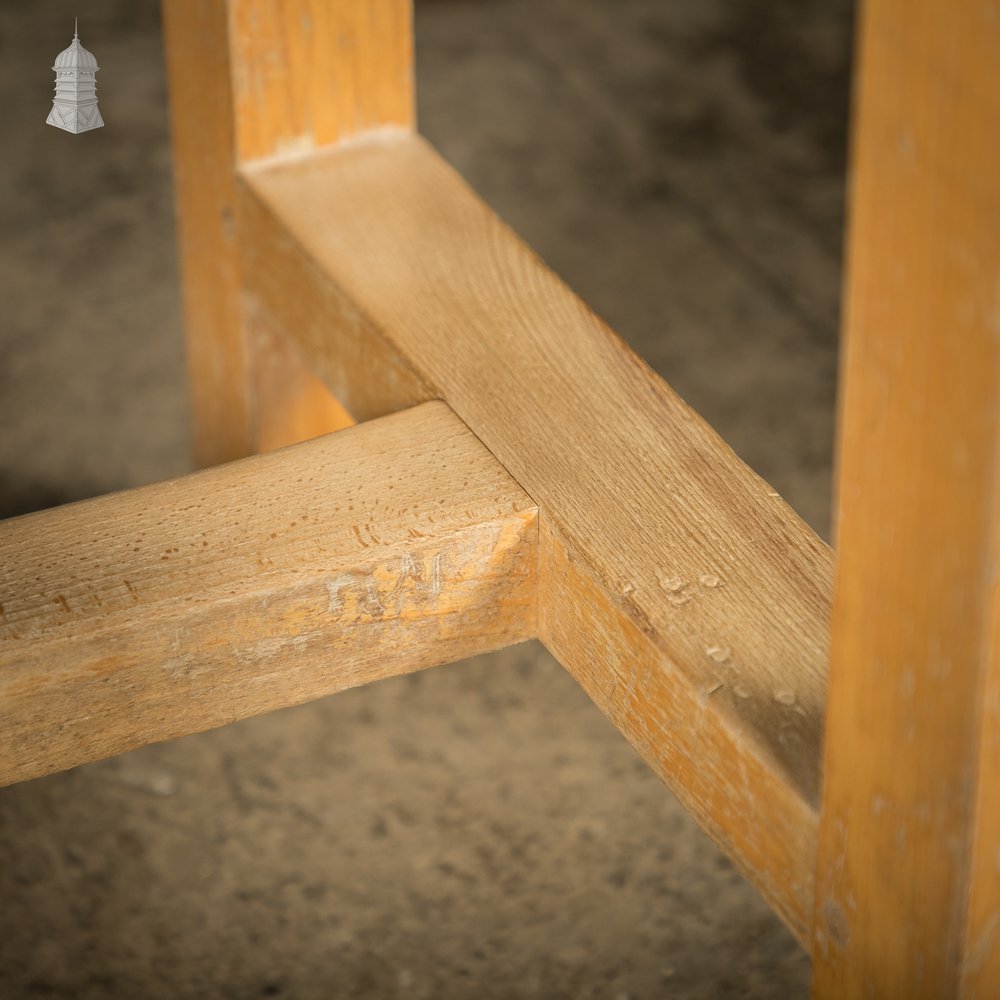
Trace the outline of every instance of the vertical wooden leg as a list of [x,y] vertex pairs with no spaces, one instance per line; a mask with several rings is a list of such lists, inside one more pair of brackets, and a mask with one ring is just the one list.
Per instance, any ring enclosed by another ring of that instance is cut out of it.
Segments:
[[[337,427],[344,417],[319,384],[308,382],[286,427],[280,411],[261,412],[271,399],[285,400],[291,387],[303,381],[290,352],[269,351],[261,373],[254,345],[261,337],[248,331],[244,312],[238,237],[237,170],[252,160],[316,149],[379,127],[413,127],[413,100],[410,0],[163,0],[190,386],[195,428],[195,455],[201,466],[243,457],[275,441],[287,443]],[[285,385],[285,392],[259,392],[261,386]],[[293,365],[284,376],[277,367],[284,356]]]
[[996,3],[947,3],[942,0],[868,0],[862,5],[861,48],[851,183],[851,216],[838,464],[837,563],[814,931],[814,996],[826,998],[991,996],[1000,982],[1000,663],[998,574],[1000,513],[1000,8]]
[[231,78],[228,51],[227,9],[224,3],[200,3],[195,0],[165,0],[162,7],[169,88],[175,196],[178,216],[178,240],[182,275],[189,388],[193,419],[195,460],[200,467],[244,457],[253,452],[254,419],[248,351],[240,316],[239,274],[235,238],[235,172]]

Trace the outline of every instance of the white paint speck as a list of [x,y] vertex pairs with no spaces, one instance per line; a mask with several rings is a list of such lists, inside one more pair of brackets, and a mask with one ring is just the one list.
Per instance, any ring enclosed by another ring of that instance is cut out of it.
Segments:
[[327,609],[328,613],[337,614],[343,609],[343,601],[341,597],[341,590],[352,582],[350,575],[342,575],[331,580],[327,580],[325,585],[327,590],[329,599]]
[[437,598],[441,593],[443,588],[442,571],[442,553],[436,553],[432,560],[431,587],[431,596]]

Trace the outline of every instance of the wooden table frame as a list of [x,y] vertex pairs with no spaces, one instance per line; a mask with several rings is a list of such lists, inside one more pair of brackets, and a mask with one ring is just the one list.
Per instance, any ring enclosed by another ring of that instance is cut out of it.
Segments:
[[815,996],[988,997],[1000,982],[1000,423],[1000,14],[995,3],[866,0],[860,27],[838,455],[836,585],[831,549],[522,244],[414,131],[411,14],[407,0],[164,0],[189,364],[199,474],[0,523],[0,780],[16,782],[396,674],[539,637],[780,915],[813,957]]

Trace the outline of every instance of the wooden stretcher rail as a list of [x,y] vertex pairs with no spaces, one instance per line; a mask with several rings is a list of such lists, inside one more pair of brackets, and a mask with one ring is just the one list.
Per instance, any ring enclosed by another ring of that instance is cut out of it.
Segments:
[[445,400],[541,509],[539,635],[800,937],[807,940],[812,904],[832,563],[830,551],[781,499],[497,219],[424,141],[405,131],[385,131],[349,145],[243,167],[237,193],[244,322],[292,338],[307,364],[358,419],[435,397]]
[[301,702],[365,682],[454,660],[533,637],[537,631],[537,519],[531,500],[443,403],[435,402],[324,438],[153,486],[0,522],[0,785],[22,780]]

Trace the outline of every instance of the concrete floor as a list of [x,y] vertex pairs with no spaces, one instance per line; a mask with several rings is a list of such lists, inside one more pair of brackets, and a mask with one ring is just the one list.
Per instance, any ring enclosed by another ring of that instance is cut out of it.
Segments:
[[[807,994],[809,963],[786,931],[569,678],[536,644],[528,644],[0,791],[0,997],[292,997],[784,998]],[[828,526],[851,5],[847,0],[622,0],[417,0],[420,127],[481,193],[823,535]],[[180,474],[190,467],[158,6],[146,0],[20,3],[0,1],[0,92],[5,96],[0,211],[0,515],[9,515]],[[82,41],[97,54],[104,130],[75,137],[47,126],[54,55],[69,42],[78,9]]]

